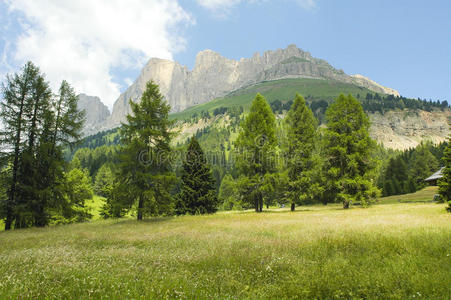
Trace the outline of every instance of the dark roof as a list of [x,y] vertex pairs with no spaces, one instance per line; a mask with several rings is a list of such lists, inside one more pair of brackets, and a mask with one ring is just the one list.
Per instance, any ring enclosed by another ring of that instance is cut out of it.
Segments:
[[429,177],[424,180],[427,181],[431,181],[439,179],[443,177],[443,173],[442,172],[444,168],[443,166],[442,168],[433,174]]

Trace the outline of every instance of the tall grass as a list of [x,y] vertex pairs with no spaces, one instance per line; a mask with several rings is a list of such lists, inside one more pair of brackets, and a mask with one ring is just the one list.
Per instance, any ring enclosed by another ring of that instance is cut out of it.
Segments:
[[2,298],[198,298],[383,298],[404,299],[408,298],[447,299],[451,298],[451,216],[445,212],[443,205],[431,204],[394,204],[375,206],[369,209],[355,208],[345,211],[336,206],[302,208],[294,213],[284,210],[279,210],[258,214],[247,212],[224,213],[206,216],[190,216],[152,219],[139,223],[133,220],[110,220],[40,229],[30,229],[0,233],[0,294]]

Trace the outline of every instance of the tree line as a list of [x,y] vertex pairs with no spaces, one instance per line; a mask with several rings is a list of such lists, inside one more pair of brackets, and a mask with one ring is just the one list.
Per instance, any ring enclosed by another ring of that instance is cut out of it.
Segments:
[[[150,81],[139,103],[131,102],[132,114],[128,116],[120,131],[121,145],[118,151],[118,163],[110,166],[108,170],[101,170],[95,185],[107,199],[102,211],[103,217],[119,217],[135,212],[139,221],[144,216],[211,213],[220,208],[253,208],[260,213],[265,206],[288,202],[294,211],[296,205],[320,200],[324,203],[341,202],[344,208],[349,208],[352,202],[368,206],[380,192],[372,181],[376,165],[371,156],[376,144],[369,136],[369,120],[358,100],[351,96],[340,95],[327,111],[328,128],[318,128],[318,122],[302,96],[296,96],[281,128],[277,125],[274,114],[265,98],[258,93],[253,101],[249,112],[242,121],[232,150],[234,170],[224,177],[219,188],[204,152],[194,135],[190,140],[179,170],[171,159],[172,122],[168,118],[169,108],[159,91],[158,86]],[[110,183],[103,182],[103,178],[110,178]]]
[[445,165],[443,157],[448,144],[447,142],[435,145],[430,142],[424,142],[414,148],[408,149],[401,152],[399,151],[392,155],[382,169],[378,181],[378,185],[382,190],[382,195],[385,196],[397,195],[415,192],[425,187],[428,184],[423,180]]

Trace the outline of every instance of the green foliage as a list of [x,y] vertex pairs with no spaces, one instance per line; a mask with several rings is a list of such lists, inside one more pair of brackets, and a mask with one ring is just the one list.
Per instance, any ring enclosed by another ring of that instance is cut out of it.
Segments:
[[283,149],[285,161],[289,179],[287,191],[288,197],[291,203],[292,210],[294,210],[296,204],[300,204],[301,201],[311,197],[310,188],[312,185],[312,170],[314,170],[314,165],[313,152],[315,148],[316,129],[317,123],[311,110],[307,106],[304,98],[297,93],[293,103],[287,114],[285,121],[286,135]]
[[87,169],[91,177],[95,178],[97,173],[102,166],[107,163],[116,163],[117,157],[117,152],[118,146],[108,145],[103,145],[93,149],[89,148],[79,148],[74,154],[72,159],[72,163],[80,164],[80,168]]
[[242,210],[243,208],[242,204],[240,200],[240,196],[237,184],[233,178],[230,174],[226,174],[223,179],[222,179],[218,197],[220,202],[223,210]]
[[438,161],[430,151],[426,145],[422,144],[413,153],[411,161],[411,167],[409,171],[410,172],[410,176],[415,184],[417,190],[422,188],[426,186],[426,182],[423,180],[425,179],[438,170],[439,166]]
[[330,198],[343,203],[343,208],[348,208],[351,202],[360,202],[364,205],[368,205],[378,194],[378,189],[374,186],[373,181],[368,175],[375,166],[372,160],[372,154],[375,144],[373,140],[369,137],[369,120],[358,100],[351,96],[340,95],[334,103],[330,105],[326,113],[328,123],[324,135],[325,146],[326,174],[329,184],[326,188]]
[[63,221],[57,219],[57,223],[81,222],[92,218],[89,207],[86,205],[86,201],[92,199],[93,195],[94,195],[91,183],[91,179],[86,171],[75,168],[66,174],[65,190],[65,194],[67,198],[67,201],[62,213]]
[[186,157],[183,163],[182,181],[181,190],[177,196],[176,209],[176,214],[180,215],[188,213],[189,214],[199,214],[212,213],[216,212],[218,204],[218,199],[216,194],[215,181],[212,176],[212,173],[208,165],[202,149],[196,139],[192,137],[188,146]]
[[[443,156],[447,143],[443,143],[436,145],[430,142],[423,142],[416,147],[400,152],[401,151],[392,152],[392,154],[385,154],[385,161],[378,181],[378,185],[383,191],[383,196],[397,195],[414,192],[423,188],[428,184],[423,180],[437,171],[440,165],[444,165],[444,158]],[[384,156],[379,159],[383,160]]]
[[152,82],[148,82],[142,95],[140,103],[130,102],[132,114],[127,115],[127,123],[121,125],[122,146],[120,150],[116,185],[113,189],[113,193],[107,200],[106,209],[112,209],[104,215],[121,215],[121,212],[136,208],[138,220],[142,220],[143,215],[156,215],[171,214],[173,210],[173,204],[170,190],[175,178],[171,171],[170,158],[171,151],[170,144],[172,134],[169,129],[172,124],[168,119],[169,107],[164,100],[157,85]]
[[108,164],[104,164],[99,170],[96,175],[95,179],[94,188],[95,193],[100,196],[104,197],[108,197],[110,194],[114,184],[114,175],[112,171],[110,166]]
[[444,152],[444,156],[443,159],[444,163],[444,167],[442,171],[443,176],[439,181],[439,193],[441,197],[444,201],[448,203],[447,211],[451,213],[451,136],[448,140],[448,144]]
[[3,213],[0,217],[5,218],[5,229],[18,228],[33,226],[44,226],[48,224],[52,213],[61,213],[61,209],[67,206],[64,193],[64,170],[66,166],[62,149],[71,145],[79,140],[85,114],[77,109],[78,99],[70,85],[66,81],[62,82],[58,94],[53,94],[39,69],[29,61],[23,68],[21,72],[7,77],[6,82],[2,87],[2,96],[0,117],[5,128],[1,133],[1,143],[2,149],[6,149],[2,156],[2,161],[6,165],[12,165],[10,169],[3,166],[9,173],[9,186],[7,190],[8,197],[4,203]]
[[254,204],[256,211],[262,211],[263,203],[263,191],[262,187],[265,175],[276,171],[276,149],[277,143],[275,118],[273,112],[265,99],[262,95],[257,94],[252,103],[249,114],[246,117],[241,126],[241,130],[235,143],[237,154],[237,167],[246,178],[252,192],[247,194],[247,200]]

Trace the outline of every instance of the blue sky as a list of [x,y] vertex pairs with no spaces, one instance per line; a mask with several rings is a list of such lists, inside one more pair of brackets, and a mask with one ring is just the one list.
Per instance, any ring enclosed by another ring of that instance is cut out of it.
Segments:
[[123,91],[137,76],[141,68],[150,57],[160,57],[173,59],[192,68],[198,51],[212,49],[229,58],[237,59],[251,56],[256,52],[283,48],[292,43],[349,74],[362,74],[386,86],[396,89],[404,96],[451,101],[451,1],[414,1],[308,0],[252,1],[238,0],[148,1],[143,0],[127,1],[68,1],[37,0],[33,1],[18,0],[12,1],[0,0],[0,75],[16,70],[24,61],[31,59],[41,66],[50,81],[56,85],[59,80],[66,78],[81,92],[98,95],[111,107],[119,92]]

